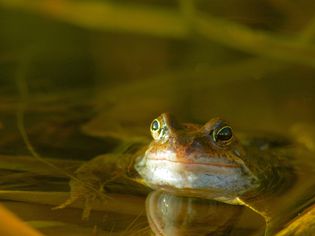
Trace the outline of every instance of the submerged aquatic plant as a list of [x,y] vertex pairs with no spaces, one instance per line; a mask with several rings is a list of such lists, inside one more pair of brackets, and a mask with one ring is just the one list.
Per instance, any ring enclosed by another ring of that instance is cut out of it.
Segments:
[[[119,194],[109,194],[105,202],[96,202],[92,207],[98,211],[112,212],[128,219],[118,224],[119,217],[100,221],[92,217],[94,213],[102,218],[105,213],[93,212],[87,227],[82,226],[78,211],[71,209],[51,212],[51,207],[61,204],[67,196],[67,181],[85,160],[104,152],[111,153],[120,152],[132,142],[146,142],[147,121],[162,111],[168,110],[194,121],[201,121],[218,114],[234,119],[233,123],[251,130],[255,128],[287,133],[289,125],[298,121],[308,121],[311,128],[315,115],[313,111],[315,50],[313,43],[315,23],[312,2],[287,3],[274,1],[233,4],[202,1],[179,1],[175,3],[116,2],[112,1],[45,1],[0,0],[2,19],[1,26],[2,43],[0,63],[4,70],[0,81],[4,91],[0,108],[3,115],[0,122],[1,140],[13,145],[2,145],[4,153],[0,155],[1,177],[0,199],[17,201],[18,208],[11,207],[17,212],[40,211],[42,205],[48,205],[31,225],[50,235],[56,228],[65,234],[72,231],[86,235],[101,233],[140,235],[148,230],[143,214],[143,197]],[[312,149],[314,145],[312,135],[306,135],[299,128],[293,135]],[[95,138],[89,142],[76,136],[65,138],[71,132],[72,125],[83,132],[82,136]],[[19,132],[15,129],[6,129],[7,123],[17,109],[17,125]],[[11,74],[16,74],[19,99],[15,97],[16,88],[10,89]],[[57,126],[36,123],[51,119],[61,121]],[[122,193],[126,188],[119,186],[111,186]],[[85,203],[79,202],[72,206],[81,209]],[[28,150],[23,149],[24,145],[20,141],[21,135]],[[63,149],[55,151],[58,142]],[[299,9],[303,9],[303,16],[299,17]],[[132,221],[139,218],[139,225]],[[48,136],[49,132],[60,134]],[[70,114],[71,119],[62,116]],[[25,216],[26,221],[33,217]],[[85,149],[80,149],[84,146],[91,146]],[[91,191],[100,191],[91,187]],[[92,229],[97,224],[97,231]],[[72,138],[73,142],[65,142]],[[52,218],[44,218],[51,214]]]

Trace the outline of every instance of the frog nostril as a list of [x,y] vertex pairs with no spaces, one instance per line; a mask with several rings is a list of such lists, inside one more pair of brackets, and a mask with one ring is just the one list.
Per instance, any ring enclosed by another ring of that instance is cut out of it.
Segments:
[[200,141],[193,139],[189,139],[191,140],[185,140],[187,141],[183,142],[178,146],[177,145],[177,150],[184,150],[185,155],[188,156],[201,150],[204,148],[202,143]]
[[196,137],[192,140],[191,145],[191,146],[195,148],[199,148],[207,146],[207,144],[205,140],[203,139],[205,138],[200,137]]

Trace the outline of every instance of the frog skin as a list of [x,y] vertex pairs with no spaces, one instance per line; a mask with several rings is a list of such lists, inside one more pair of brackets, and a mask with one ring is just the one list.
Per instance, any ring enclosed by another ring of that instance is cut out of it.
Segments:
[[233,133],[232,128],[223,120],[219,118],[213,118],[202,126],[194,124],[179,124],[168,114],[162,114],[152,122],[151,127],[152,141],[143,155],[137,158],[135,164],[135,168],[142,177],[145,183],[153,189],[162,189],[169,192],[186,196],[193,196],[218,200],[229,203],[233,203],[237,197],[246,192],[257,187],[259,184],[257,177],[248,168],[242,159],[245,154],[245,152],[238,140]]
[[[75,178],[70,181],[71,192],[70,197],[66,202],[55,208],[64,208],[80,198],[85,199],[85,206],[82,218],[88,218],[92,202],[96,199],[104,199],[104,186],[118,177],[146,185],[152,189],[158,189],[182,196],[190,196],[215,200],[231,204],[246,204],[239,197],[248,195],[251,199],[255,192],[261,193],[261,187],[270,181],[270,176],[286,176],[278,173],[282,162],[270,154],[264,141],[258,144],[248,143],[244,145],[237,139],[230,125],[222,119],[214,118],[202,125],[183,123],[179,123],[167,113],[164,113],[152,121],[150,128],[153,139],[151,143],[134,154],[125,153],[120,155],[101,155],[81,166],[75,173]],[[255,149],[248,154],[247,147]],[[284,172],[289,172],[283,167]]]

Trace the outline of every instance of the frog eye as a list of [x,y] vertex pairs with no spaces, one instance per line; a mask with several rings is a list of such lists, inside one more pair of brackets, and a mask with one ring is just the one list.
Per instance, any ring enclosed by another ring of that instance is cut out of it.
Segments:
[[156,132],[160,130],[161,126],[160,127],[160,122],[156,119],[154,119],[151,124],[151,132]]
[[232,130],[230,126],[225,126],[221,128],[217,131],[215,131],[212,133],[212,137],[215,142],[227,142],[231,140],[233,135]]
[[154,119],[151,124],[150,129],[152,136],[155,140],[158,140],[160,137],[162,128],[161,130],[161,124],[159,120],[158,119]]

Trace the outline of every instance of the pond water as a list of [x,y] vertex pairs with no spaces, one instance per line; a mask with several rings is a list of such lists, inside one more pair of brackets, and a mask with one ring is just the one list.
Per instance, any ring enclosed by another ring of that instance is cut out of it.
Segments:
[[[69,176],[81,165],[99,155],[118,152],[127,143],[145,143],[151,140],[149,129],[152,119],[164,112],[170,112],[183,122],[204,123],[213,117],[220,116],[229,121],[237,132],[263,135],[268,137],[274,134],[288,139],[295,144],[282,151],[294,168],[294,183],[281,194],[252,202],[255,206],[271,215],[269,225],[271,235],[283,229],[289,229],[283,235],[290,234],[289,222],[305,222],[300,217],[314,210],[315,159],[315,50],[313,42],[314,22],[311,2],[257,1],[242,0],[236,6],[234,1],[180,1],[176,2],[162,1],[106,1],[32,1],[28,2],[3,0],[0,4],[0,133],[0,199],[3,204],[31,226],[46,235],[119,235],[191,235],[264,235],[266,221],[261,215],[247,207],[230,205],[208,200],[172,196],[162,192],[152,192],[137,185],[111,185],[109,194],[110,198],[103,202],[96,201],[88,221],[81,221],[82,201],[62,210],[50,210],[65,200],[69,191]],[[305,229],[312,233],[311,225]]]

